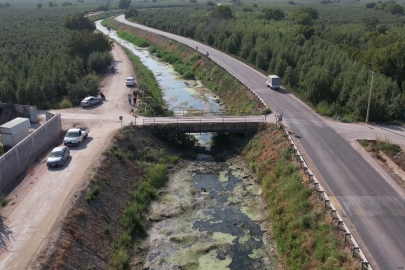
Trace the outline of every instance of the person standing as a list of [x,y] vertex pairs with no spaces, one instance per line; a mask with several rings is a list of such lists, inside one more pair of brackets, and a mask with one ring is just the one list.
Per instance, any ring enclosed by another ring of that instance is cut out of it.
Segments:
[[136,108],[137,103],[136,105],[137,98],[134,94],[133,100],[134,101],[133,104]]
[[131,103],[131,94],[128,94],[128,99],[130,105]]
[[130,115],[134,115],[134,110],[135,108],[133,104],[131,104]]

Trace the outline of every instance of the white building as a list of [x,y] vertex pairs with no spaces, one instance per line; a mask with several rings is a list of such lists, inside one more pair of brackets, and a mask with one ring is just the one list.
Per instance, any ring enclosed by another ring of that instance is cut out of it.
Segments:
[[30,119],[17,117],[11,121],[8,122],[0,126],[0,134],[2,138],[3,147],[4,146],[14,146],[20,142],[22,140],[29,135],[30,121]]

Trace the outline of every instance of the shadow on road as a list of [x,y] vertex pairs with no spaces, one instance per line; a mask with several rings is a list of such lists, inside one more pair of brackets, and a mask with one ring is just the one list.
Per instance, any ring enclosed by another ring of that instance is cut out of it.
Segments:
[[373,127],[381,129],[397,135],[400,136],[405,137],[405,135],[394,131],[403,131],[404,133],[405,129],[399,126],[392,126],[392,125],[384,127],[385,126],[379,125],[374,125],[372,124]]
[[48,170],[55,171],[60,171],[66,169],[68,167],[72,160],[72,157],[71,156],[66,160],[64,165],[60,167],[48,167]]
[[79,146],[69,146],[69,150],[72,151],[77,151],[82,150],[87,148],[87,145],[94,139],[91,137],[87,137],[89,138],[84,139]]
[[102,102],[99,103],[94,105],[93,105],[90,107],[82,107],[83,110],[92,110],[99,107],[104,103]]
[[12,232],[6,224],[4,224],[4,217],[2,216],[0,216],[0,253],[6,251],[7,249],[7,245],[10,241],[10,238],[12,238]]

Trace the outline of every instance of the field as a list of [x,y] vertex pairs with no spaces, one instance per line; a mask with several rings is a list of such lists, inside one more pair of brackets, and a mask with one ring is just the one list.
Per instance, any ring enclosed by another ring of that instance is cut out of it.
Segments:
[[[77,101],[79,95],[77,89],[87,89],[89,94],[98,94],[99,79],[91,74],[87,60],[69,53],[69,41],[72,35],[78,31],[67,29],[64,25],[65,19],[70,15],[96,10],[100,2],[96,1],[76,2],[64,2],[60,1],[52,2],[52,8],[48,2],[32,2],[10,1],[10,7],[0,8],[0,102],[7,102],[11,101],[15,103],[35,105],[42,109],[64,107],[70,106]],[[65,99],[65,97],[72,97],[72,99]]]
[[203,6],[163,9],[138,9],[138,16],[131,19],[146,25],[195,39],[235,56],[260,70],[265,74],[277,74],[282,78],[282,82],[304,100],[315,107],[322,114],[328,116],[339,116],[348,121],[365,120],[369,92],[372,75],[370,71],[374,71],[373,97],[370,117],[370,121],[379,121],[402,120],[404,107],[403,91],[405,86],[405,56],[403,52],[405,48],[405,38],[403,8],[403,3],[396,4],[388,2],[376,3],[374,8],[366,8],[367,2],[339,1],[309,1],[267,2],[261,1],[235,1],[230,5],[216,6],[212,1]]

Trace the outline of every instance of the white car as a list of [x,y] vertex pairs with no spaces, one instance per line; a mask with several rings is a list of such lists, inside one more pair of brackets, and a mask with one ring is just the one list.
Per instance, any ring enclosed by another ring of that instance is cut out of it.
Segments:
[[94,105],[98,104],[102,102],[102,99],[98,97],[90,96],[91,97],[86,97],[86,98],[82,100],[80,105],[83,107],[90,107]]
[[126,86],[135,86],[135,82],[133,77],[127,77],[126,80]]

